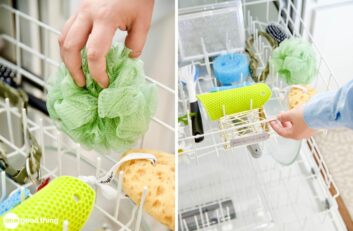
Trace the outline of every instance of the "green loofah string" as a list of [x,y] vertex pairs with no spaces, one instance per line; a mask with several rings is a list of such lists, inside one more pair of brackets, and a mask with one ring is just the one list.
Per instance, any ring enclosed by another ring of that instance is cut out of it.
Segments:
[[281,78],[283,78],[286,83],[290,85],[295,84],[308,84],[312,82],[317,73],[317,69],[316,64],[317,64],[315,52],[313,48],[309,43],[302,40],[298,38],[291,38],[283,41],[280,46],[273,51],[271,60],[270,61],[274,68],[276,72],[278,72]]
[[94,82],[89,72],[85,49],[82,52],[82,69],[86,78],[86,88],[81,88],[76,86],[68,71],[62,64],[56,73],[48,81],[48,88],[47,107],[51,118],[57,122],[60,128],[74,140],[87,148],[102,151],[123,151],[129,148],[147,131],[149,123],[156,110],[157,100],[157,93],[155,85],[146,83],[143,67],[143,62],[138,59],[132,59],[128,57],[130,52],[124,45],[119,44],[112,47],[107,56],[106,67],[110,82],[109,88],[103,89]]

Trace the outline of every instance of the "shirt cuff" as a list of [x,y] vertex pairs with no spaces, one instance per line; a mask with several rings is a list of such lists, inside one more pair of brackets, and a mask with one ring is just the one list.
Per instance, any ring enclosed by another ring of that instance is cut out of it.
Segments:
[[332,93],[325,93],[316,96],[311,99],[304,107],[304,120],[308,127],[313,128],[328,128],[332,126],[334,122],[334,118],[330,118],[332,117],[331,113],[332,101]]
[[314,111],[315,109],[312,104],[306,104],[304,107],[304,120],[307,126],[311,128],[313,128],[317,127],[317,122],[314,121],[317,119],[314,115]]

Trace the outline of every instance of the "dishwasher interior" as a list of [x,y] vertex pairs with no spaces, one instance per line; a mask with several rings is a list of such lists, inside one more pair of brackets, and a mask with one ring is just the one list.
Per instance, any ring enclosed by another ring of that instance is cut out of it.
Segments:
[[[14,24],[9,26],[12,32],[0,34],[0,40],[15,51],[15,60],[0,57],[1,73],[5,70],[11,72],[8,77],[12,78],[15,84],[20,83],[24,90],[31,93],[29,97],[30,105],[27,110],[22,111],[10,104],[9,100],[0,100],[0,136],[1,144],[8,152],[7,158],[10,163],[19,168],[25,163],[29,146],[26,138],[27,130],[34,135],[39,144],[42,154],[40,169],[41,177],[53,179],[60,176],[103,176],[120,158],[121,153],[101,153],[86,150],[75,143],[66,135],[59,131],[53,122],[44,111],[38,110],[45,108],[46,82],[51,72],[59,66],[59,57],[53,58],[49,54],[50,46],[54,43],[57,47],[57,39],[60,32],[54,28],[24,12],[10,4],[0,3],[0,10],[1,14],[13,20]],[[141,188],[142,197],[138,206],[122,192],[123,175],[122,171],[119,176],[114,178],[112,185],[114,189],[113,198],[105,195],[103,190],[95,187],[96,197],[93,212],[82,230],[135,230],[168,230],[167,228],[143,211],[144,200],[148,192],[148,187]],[[169,109],[169,114],[159,108],[158,111],[163,111],[163,114],[157,112],[156,116],[152,118],[150,129],[136,144],[136,148],[151,148],[164,150],[173,153],[174,133],[173,111]],[[0,174],[1,200],[15,190],[28,188],[33,194],[38,186],[36,182],[29,182],[23,185],[17,183],[6,176],[3,170]],[[165,82],[163,83],[156,78],[148,77],[147,81],[154,83],[157,87],[159,96],[164,97],[165,101],[160,102],[159,107],[166,108],[169,104],[168,99],[174,100],[174,88]],[[32,43],[24,40],[29,36],[37,36],[33,32],[23,33],[23,29],[35,29],[43,38],[39,47]],[[71,230],[69,222],[59,223],[60,230]],[[163,134],[158,141],[150,135],[161,130]],[[162,25],[157,22],[150,30],[155,30]],[[170,1],[168,4],[174,8],[174,4]],[[32,62],[33,68],[28,68]],[[150,143],[153,139],[156,143]],[[156,145],[159,141],[161,145]]]
[[[268,124],[280,111],[288,110],[286,90],[288,87],[270,67],[270,73],[266,82],[272,90],[272,96],[262,109],[261,117],[258,109],[243,112],[247,117],[246,125],[234,123],[243,114],[227,115],[223,104],[223,117],[213,122],[207,115],[205,107],[200,106],[204,134],[192,136],[191,115],[189,105],[188,90],[179,75],[178,88],[178,95],[179,121],[178,131],[179,169],[179,197],[178,206],[179,231],[206,230],[319,230],[347,230],[341,216],[335,199],[339,193],[321,155],[314,138],[301,141],[290,140],[279,137]],[[261,59],[259,68],[260,72],[264,70],[271,55],[272,48],[263,38],[256,36],[259,31],[264,31],[268,22],[276,22],[283,26],[291,36],[301,37],[312,44],[318,57],[318,75],[311,85],[320,93],[338,88],[338,84],[307,30],[294,3],[289,0],[286,6],[282,1],[262,0],[264,1],[200,1],[184,2],[179,9],[179,67],[192,63],[197,67],[199,76],[196,80],[196,94],[207,93],[211,88],[219,87],[212,68],[215,55],[235,52],[244,53],[245,38],[240,35],[228,33],[227,29],[243,25],[246,37],[255,34],[254,41],[256,53]],[[247,148],[248,144],[255,144],[262,152],[260,157],[254,158]],[[201,22],[206,24],[203,32],[196,32],[192,35],[183,34]],[[254,128],[244,135],[235,133],[244,127]],[[195,142],[200,135],[204,139],[200,142]],[[226,18],[226,12],[233,16]],[[259,128],[264,132],[258,134]],[[221,18],[218,11],[222,11]]]

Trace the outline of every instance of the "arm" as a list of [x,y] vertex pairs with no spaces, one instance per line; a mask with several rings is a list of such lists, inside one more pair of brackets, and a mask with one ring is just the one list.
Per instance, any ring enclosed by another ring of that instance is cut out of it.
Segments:
[[353,79],[345,85],[336,92],[331,92],[326,94],[322,94],[315,97],[308,103],[304,106],[304,119],[306,124],[311,128],[324,128],[343,127],[347,127],[353,129]]
[[353,129],[353,80],[335,92],[331,92],[318,95],[313,98],[304,106],[297,107],[291,110],[279,114],[277,120],[270,122],[273,129],[280,135],[287,138],[298,139],[308,138],[308,137],[312,136],[315,128],[347,127]]

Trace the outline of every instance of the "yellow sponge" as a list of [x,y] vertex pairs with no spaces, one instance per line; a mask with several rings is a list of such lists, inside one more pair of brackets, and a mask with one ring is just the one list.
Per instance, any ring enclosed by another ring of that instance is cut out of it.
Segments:
[[209,117],[213,120],[216,120],[224,116],[224,112],[227,115],[249,110],[254,109],[261,108],[271,97],[272,93],[268,85],[262,83],[259,83],[248,86],[215,92],[208,93],[197,95],[197,97],[201,102],[207,112]]
[[175,156],[171,154],[155,150],[141,149],[135,149],[127,152],[126,154],[133,153],[149,153],[154,155],[157,159],[156,165],[154,166],[150,164],[148,160],[134,160],[127,162],[120,166],[119,170],[124,172],[124,179],[123,190],[137,205],[141,199],[142,191],[144,186],[148,186],[148,192],[144,206],[145,211],[155,218],[163,224],[167,225],[169,229],[174,230],[175,222]]
[[[68,230],[73,231],[80,231],[88,218],[93,208],[95,200],[95,192],[89,185],[74,177],[66,176],[62,176],[54,180],[44,188],[1,217],[0,218],[0,230],[10,230],[5,216],[9,213],[15,214],[19,219],[18,225],[15,231],[59,231],[63,230],[63,223],[66,219],[69,223]],[[22,219],[25,222],[21,222]]]

